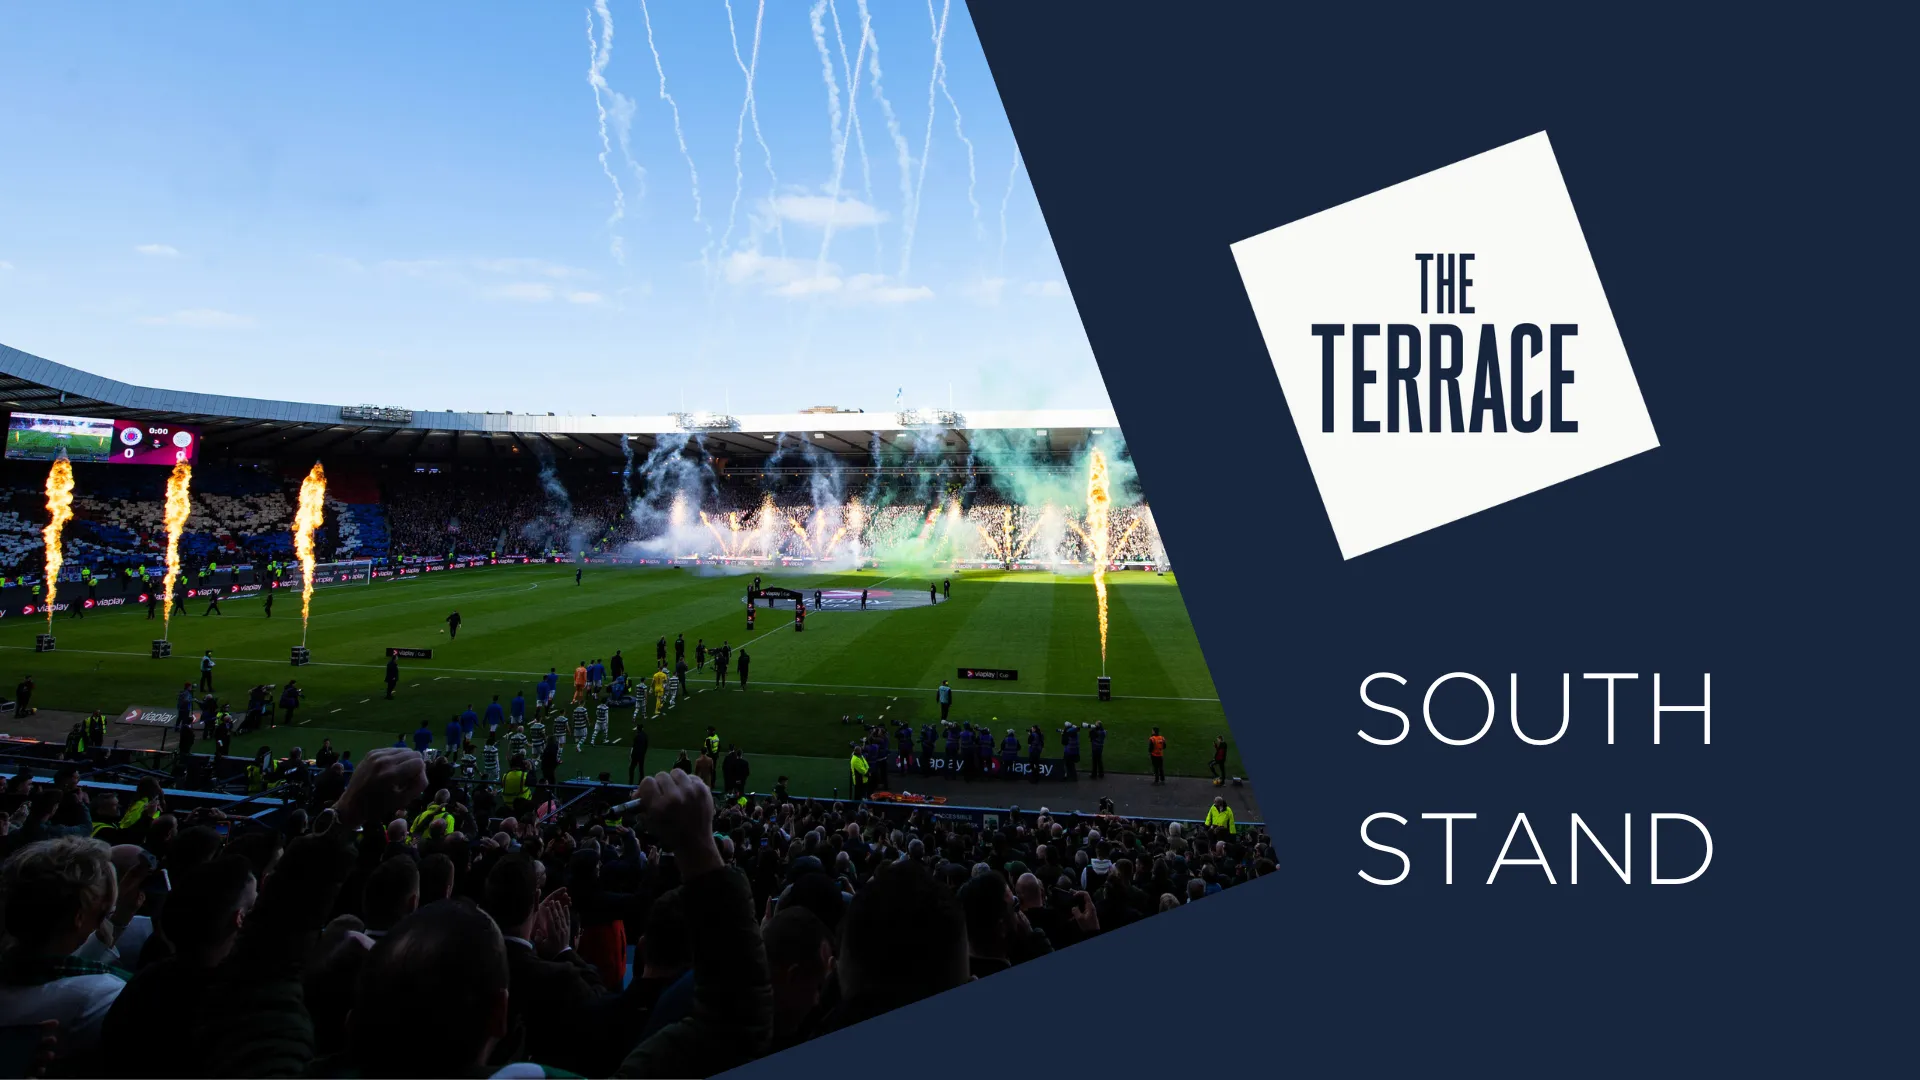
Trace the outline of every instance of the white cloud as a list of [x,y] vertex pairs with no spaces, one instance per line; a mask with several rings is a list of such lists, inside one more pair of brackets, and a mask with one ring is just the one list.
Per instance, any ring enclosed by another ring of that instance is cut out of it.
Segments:
[[588,305],[602,303],[605,299],[602,293],[589,291],[575,291],[567,294],[566,298],[570,303]]
[[839,291],[844,284],[839,277],[831,275],[823,275],[796,279],[785,283],[771,290],[773,295],[788,297],[797,297]]
[[823,195],[786,194],[774,197],[765,204],[767,210],[779,218],[799,224],[823,228],[830,224],[836,229],[879,225],[889,219],[885,212],[869,204],[850,197],[834,198]]
[[142,323],[155,326],[173,326],[208,329],[246,328],[256,324],[251,317],[213,309],[183,309],[165,315],[144,317],[140,319]]
[[[777,286],[812,277],[821,268],[815,260],[778,256],[769,256],[756,251],[738,251],[728,255],[721,266],[727,282],[734,284],[756,283]],[[837,271],[833,264],[827,264],[823,271],[829,275]]]
[[1050,298],[1063,298],[1071,295],[1065,282],[1058,280],[1028,282],[1023,288],[1023,292],[1030,296]]
[[446,272],[451,269],[451,264],[443,260],[424,259],[420,260],[385,260],[378,264],[381,270],[411,277],[423,278]]
[[138,245],[133,249],[138,253],[150,256],[166,258],[178,258],[182,253],[173,246],[164,244],[150,243]]
[[907,286],[896,283],[885,275],[861,274],[843,277],[838,266],[809,259],[766,255],[756,251],[741,251],[730,254],[722,263],[722,272],[731,284],[764,286],[769,295],[790,298],[830,295],[840,302],[851,304],[898,304],[930,299],[935,295],[927,286]]
[[933,298],[934,292],[927,286],[909,286],[891,283],[885,276],[874,274],[860,274],[848,279],[845,297],[850,301],[860,303],[887,304],[910,303]]
[[970,283],[961,287],[962,295],[981,304],[989,306],[998,305],[1008,283],[1006,278],[992,277]]
[[4,260],[0,260],[0,272],[9,272],[14,270],[15,266],[10,262]]
[[477,270],[504,275],[545,277],[557,280],[583,278],[589,276],[587,271],[577,268],[540,259],[528,258],[489,258],[473,260],[473,265]]
[[554,298],[555,290],[550,284],[535,282],[519,282],[487,288],[483,294],[491,298],[527,302],[547,302]]

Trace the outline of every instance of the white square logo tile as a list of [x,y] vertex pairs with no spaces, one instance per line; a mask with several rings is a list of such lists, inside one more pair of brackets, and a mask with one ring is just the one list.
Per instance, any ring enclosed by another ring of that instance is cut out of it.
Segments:
[[1234,256],[1342,553],[1348,559],[1659,446],[1653,427],[1546,133],[1542,132],[1233,244]]

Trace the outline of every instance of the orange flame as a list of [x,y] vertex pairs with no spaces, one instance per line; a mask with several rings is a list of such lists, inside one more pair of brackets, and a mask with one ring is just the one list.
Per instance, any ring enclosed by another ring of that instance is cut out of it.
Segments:
[[1103,675],[1106,666],[1108,631],[1108,601],[1106,571],[1109,553],[1109,516],[1111,500],[1108,485],[1107,463],[1103,454],[1097,448],[1090,451],[1089,464],[1087,527],[1084,534],[1088,539],[1094,564],[1093,579],[1097,601]]
[[306,642],[307,624],[309,619],[315,561],[313,537],[322,522],[325,502],[326,480],[322,466],[317,461],[302,483],[299,494],[299,503],[293,527],[295,552],[302,569],[302,644]]
[[180,571],[179,542],[191,515],[190,487],[191,465],[180,463],[173,468],[167,483],[165,507],[165,522],[167,539],[166,558],[166,570],[163,580],[163,640],[166,636],[175,595],[175,584]]
[[73,517],[72,507],[74,483],[72,466],[64,451],[52,463],[45,485],[49,523],[42,532],[44,538],[46,587],[45,610],[50,632],[59,580],[64,561],[62,533],[65,526]]

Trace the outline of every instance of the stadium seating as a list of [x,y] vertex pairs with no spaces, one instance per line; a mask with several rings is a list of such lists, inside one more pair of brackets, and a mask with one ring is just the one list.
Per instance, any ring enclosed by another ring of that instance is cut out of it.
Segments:
[[[877,551],[905,552],[935,561],[1085,565],[1091,558],[1080,508],[1066,502],[1016,506],[990,482],[850,475],[823,486],[815,476],[751,473],[715,476],[670,495],[649,496],[636,477],[623,486],[618,470],[575,472],[548,483],[532,468],[450,471],[347,464],[330,472],[327,511],[316,543],[326,559],[371,558],[463,552],[619,551],[634,545],[655,556],[715,555],[839,559]],[[180,549],[190,564],[288,558],[300,473],[295,469],[216,463],[197,467],[192,481],[193,509]],[[164,472],[82,464],[76,467],[75,516],[64,533],[70,568],[122,566],[158,558],[164,545]],[[0,564],[11,576],[35,574],[41,564],[41,532],[46,520],[42,468],[8,462],[0,489]],[[1136,503],[1112,511],[1110,562],[1166,564],[1148,508]],[[857,503],[860,527],[847,530]]]

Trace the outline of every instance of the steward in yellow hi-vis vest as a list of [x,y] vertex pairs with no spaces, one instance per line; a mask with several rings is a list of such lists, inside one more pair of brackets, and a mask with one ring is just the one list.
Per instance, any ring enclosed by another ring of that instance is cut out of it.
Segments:
[[1226,805],[1224,798],[1216,797],[1212,806],[1208,809],[1205,819],[1206,827],[1216,827],[1225,826],[1230,836],[1238,833],[1233,810]]
[[858,744],[851,745],[850,774],[852,797],[858,799],[863,797],[869,774],[869,765]]

